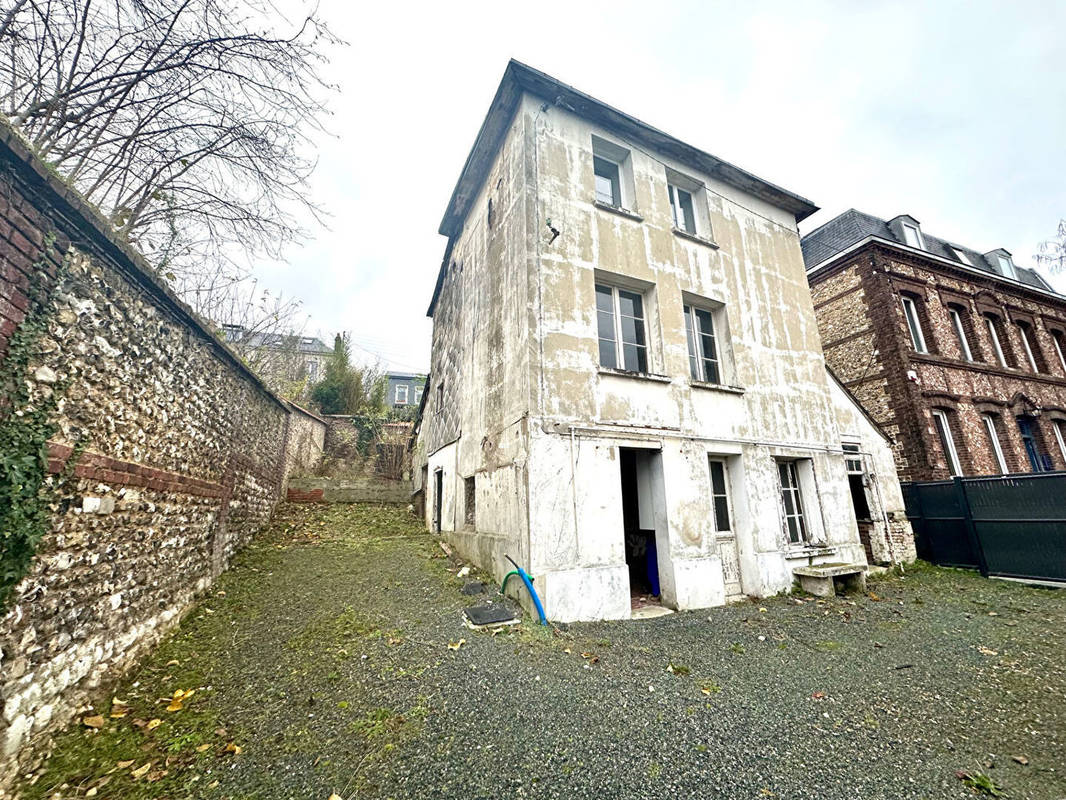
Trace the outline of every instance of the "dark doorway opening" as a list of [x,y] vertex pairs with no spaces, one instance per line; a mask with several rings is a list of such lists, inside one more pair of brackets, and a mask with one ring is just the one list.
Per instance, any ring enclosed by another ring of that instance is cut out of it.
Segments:
[[442,529],[441,525],[442,521],[443,469],[437,469],[434,474],[434,491],[433,506],[434,510],[433,523],[433,530],[439,533]]
[[634,609],[659,603],[661,595],[657,530],[662,523],[657,521],[661,516],[661,455],[659,451],[619,447],[622,499],[622,505],[626,560],[629,574],[631,601]]

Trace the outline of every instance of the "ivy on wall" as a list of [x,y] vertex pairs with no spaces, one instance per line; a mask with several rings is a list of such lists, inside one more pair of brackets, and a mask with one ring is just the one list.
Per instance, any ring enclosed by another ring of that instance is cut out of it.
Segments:
[[[8,351],[0,366],[0,440],[0,607],[6,607],[12,589],[29,570],[39,542],[49,529],[56,483],[48,481],[48,441],[57,429],[56,410],[63,387],[61,381],[50,385],[50,391],[35,387],[29,368],[39,362],[42,341],[55,308],[46,282],[37,282],[30,287],[28,313],[10,337]],[[53,252],[54,234],[48,234],[45,243],[45,254],[33,267],[37,275],[45,274],[44,265]],[[56,284],[62,280],[68,263],[65,257],[55,277]],[[76,455],[67,463],[74,465]]]

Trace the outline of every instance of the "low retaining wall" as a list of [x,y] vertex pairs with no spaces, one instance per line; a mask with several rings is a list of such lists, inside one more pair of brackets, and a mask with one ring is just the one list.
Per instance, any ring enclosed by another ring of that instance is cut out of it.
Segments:
[[287,498],[291,502],[321,502],[344,503],[371,502],[405,504],[411,503],[411,484],[407,481],[398,481],[381,478],[351,479],[340,479],[320,477],[291,478],[288,484]]
[[[314,441],[320,449],[326,426],[280,400],[163,285],[141,258],[117,239],[103,220],[39,162],[9,128],[0,124],[0,444],[0,523],[5,524],[1,566],[24,576],[13,585],[8,578],[0,628],[0,794],[19,769],[29,769],[47,750],[51,733],[66,724],[163,635],[271,515],[289,468],[314,460]],[[286,456],[287,433],[302,443]],[[12,506],[37,519],[12,517]]]

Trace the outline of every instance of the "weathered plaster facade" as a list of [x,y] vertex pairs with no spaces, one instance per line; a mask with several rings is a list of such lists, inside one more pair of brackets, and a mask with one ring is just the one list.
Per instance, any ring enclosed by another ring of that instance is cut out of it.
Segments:
[[[901,480],[939,480],[951,477],[950,464],[932,413],[944,412],[962,475],[980,475],[1035,471],[1017,420],[1028,422],[1040,469],[1065,469],[1066,456],[1059,438],[1066,433],[1066,298],[1053,292],[1035,273],[1015,266],[1012,278],[995,272],[992,257],[922,234],[921,247],[912,247],[897,239],[893,225],[852,210],[807,236],[803,244],[808,255],[809,279],[828,364],[894,441],[896,464]],[[912,300],[926,352],[919,352],[906,321],[903,297]],[[992,318],[1005,364],[1000,362],[986,318]],[[998,461],[986,418],[991,419],[1004,463]],[[1025,326],[1036,369],[1028,359],[1020,325]],[[963,263],[957,253],[962,252],[970,263]]]
[[[791,566],[830,561],[865,562],[847,484],[836,417],[799,248],[796,219],[815,210],[810,204],[651,129],[512,61],[441,226],[449,242],[430,313],[434,320],[431,375],[415,453],[424,452],[425,520],[443,531],[460,553],[502,577],[508,554],[532,572],[549,617],[559,620],[629,617],[630,596],[623,522],[622,457],[636,459],[641,529],[653,530],[663,602],[678,609],[712,606],[741,595],[768,595],[792,586]],[[602,368],[599,361],[595,286],[600,281],[631,288],[644,296],[649,364],[645,374]],[[715,308],[723,377],[718,385],[691,380],[683,308],[688,302]],[[626,151],[626,212],[594,203],[593,137]],[[784,525],[778,460],[795,460],[808,529],[805,543],[788,544]],[[673,230],[666,180],[670,169],[685,176],[697,196],[697,237]],[[711,455],[726,465],[732,530],[716,531],[708,473]]]

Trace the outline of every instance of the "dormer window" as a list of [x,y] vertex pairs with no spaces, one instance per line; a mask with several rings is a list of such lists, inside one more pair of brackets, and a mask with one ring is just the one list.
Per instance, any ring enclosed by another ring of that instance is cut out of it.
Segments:
[[973,263],[970,259],[965,252],[958,248],[952,246],[951,249],[952,252],[960,262],[973,267]]
[[904,222],[902,226],[905,241],[908,246],[919,249],[924,249],[924,242],[922,238],[921,232],[918,226],[913,224]]
[[1001,253],[996,256],[999,269],[1002,274],[1006,277],[1017,279],[1016,272],[1010,255],[1005,255]]

